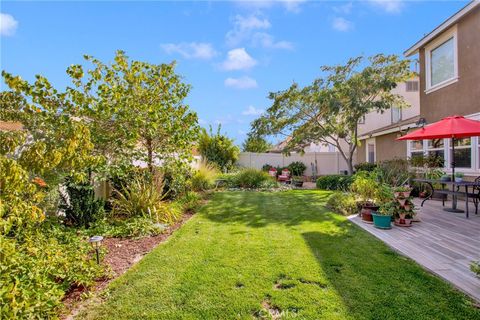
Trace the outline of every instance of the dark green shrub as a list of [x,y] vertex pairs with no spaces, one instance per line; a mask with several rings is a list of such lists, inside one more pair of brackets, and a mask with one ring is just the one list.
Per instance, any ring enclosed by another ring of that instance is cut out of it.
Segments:
[[303,162],[297,161],[295,162],[293,162],[288,165],[288,168],[293,176],[299,176],[303,175],[303,174],[307,168],[305,164]]
[[318,178],[316,182],[316,186],[318,189],[327,190],[340,190],[344,191],[349,190],[350,185],[353,181],[353,176],[343,175],[329,175],[325,176],[322,176]]
[[359,206],[358,202],[355,197],[352,193],[344,192],[336,192],[331,195],[327,201],[326,206],[330,209],[336,213],[346,216],[358,213],[359,211]]
[[96,199],[95,196],[93,186],[87,182],[83,183],[75,182],[71,178],[67,178],[65,185],[66,193],[61,195],[61,203],[59,208],[63,210],[65,214],[65,220],[66,224],[78,227],[88,227],[96,221],[103,218],[105,214],[104,206],[105,202],[101,199]]
[[472,261],[470,265],[470,270],[478,276],[476,277],[480,277],[480,261]]
[[247,168],[234,173],[224,174],[220,175],[219,178],[225,181],[226,186],[232,188],[260,189],[274,188],[278,187],[278,183],[267,173],[263,171],[251,168]]
[[0,264],[1,268],[0,279],[1,288],[0,293],[0,319],[56,319],[63,297],[68,290],[78,287],[87,287],[93,285],[96,278],[107,276],[101,265],[97,265],[91,253],[91,246],[86,240],[79,237],[76,229],[71,229],[51,223],[45,223],[41,226],[22,236],[23,240],[7,237],[0,234]]
[[363,162],[364,163],[359,163],[355,165],[354,164],[355,171],[359,172],[360,171],[371,171],[375,170],[377,166],[375,163]]
[[269,164],[264,164],[262,167],[262,171],[268,172],[273,166]]

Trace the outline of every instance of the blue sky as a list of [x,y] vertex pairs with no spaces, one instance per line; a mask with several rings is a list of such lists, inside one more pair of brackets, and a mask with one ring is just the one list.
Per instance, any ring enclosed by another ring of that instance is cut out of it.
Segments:
[[249,129],[249,123],[271,104],[267,97],[269,92],[285,89],[294,81],[307,84],[320,75],[320,66],[345,62],[349,57],[380,53],[399,54],[467,3],[463,1],[384,1],[380,0],[362,1],[259,1],[135,2],[110,1],[98,2],[20,2],[2,1],[0,9],[1,14],[1,69],[32,81],[35,74],[44,74],[56,87],[63,88],[69,84],[65,71],[70,64],[82,63],[82,54],[92,55],[105,62],[111,61],[116,50],[121,48],[133,59],[157,63],[178,61],[177,70],[193,88],[187,102],[198,114],[202,126],[222,124],[222,129],[240,145]]

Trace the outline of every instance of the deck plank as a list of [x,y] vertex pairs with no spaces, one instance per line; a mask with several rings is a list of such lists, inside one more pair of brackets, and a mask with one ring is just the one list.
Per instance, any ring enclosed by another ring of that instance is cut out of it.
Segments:
[[[480,215],[475,215],[473,205],[470,208],[470,218],[466,219],[463,213],[452,213],[443,211],[441,202],[433,201],[427,201],[423,208],[419,207],[420,202],[416,200],[416,204],[419,209],[419,215],[421,222],[415,223],[411,228],[404,228],[393,226],[392,230],[380,230],[369,224],[363,223],[358,216],[348,217],[351,221],[381,240],[398,252],[412,259],[426,269],[442,278],[474,299],[480,302],[480,280],[470,271],[469,267],[471,260],[480,260]],[[463,210],[466,203],[459,203],[458,207]],[[451,205],[447,201],[446,206]]]

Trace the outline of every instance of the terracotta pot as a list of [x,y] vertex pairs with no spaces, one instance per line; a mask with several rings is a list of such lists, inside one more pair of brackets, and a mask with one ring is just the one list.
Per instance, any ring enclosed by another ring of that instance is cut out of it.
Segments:
[[403,197],[408,198],[410,196],[411,192],[412,191],[405,191],[403,192],[402,193]]
[[396,226],[405,227],[411,227],[412,225],[412,219],[408,219],[396,218],[395,220],[395,224]]
[[402,192],[394,192],[395,199],[396,198],[397,198],[401,196],[402,194]]
[[397,201],[401,204],[399,205],[404,206],[406,202],[406,199],[397,199]]
[[411,205],[405,204],[404,207],[405,210],[410,211],[411,207]]
[[399,214],[400,218],[400,219],[404,220],[406,216],[406,214],[405,213],[401,213]]
[[363,207],[362,205],[361,214],[362,220],[367,223],[373,223],[373,220],[372,211],[376,211],[380,208],[378,206],[370,205],[364,205]]

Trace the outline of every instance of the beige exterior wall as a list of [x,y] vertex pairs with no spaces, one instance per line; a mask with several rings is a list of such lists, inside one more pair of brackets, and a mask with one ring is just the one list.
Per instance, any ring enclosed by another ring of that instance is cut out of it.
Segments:
[[383,135],[375,138],[376,146],[376,153],[377,151],[376,158],[377,162],[394,159],[407,159],[407,141],[398,141],[396,140],[398,133],[392,133],[390,134]]
[[[480,112],[480,5],[474,9],[456,24],[457,32],[458,74],[458,81],[432,92],[426,93],[426,79],[425,52],[425,46],[419,49],[420,71],[420,92],[421,116],[426,118],[427,122],[432,123],[452,114],[468,115]],[[449,32],[450,28],[443,33]]]
[[[365,123],[358,125],[359,136],[374,130],[391,125],[392,123],[392,113],[391,108],[382,113],[376,112],[372,112],[366,115],[365,119]],[[392,92],[399,95],[403,96],[405,100],[410,107],[402,110],[402,119],[404,120],[419,115],[420,111],[420,96],[418,91],[414,92],[407,92],[406,87],[406,83],[400,83]],[[410,80],[413,81],[419,81],[418,76]]]

